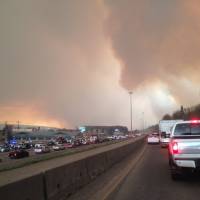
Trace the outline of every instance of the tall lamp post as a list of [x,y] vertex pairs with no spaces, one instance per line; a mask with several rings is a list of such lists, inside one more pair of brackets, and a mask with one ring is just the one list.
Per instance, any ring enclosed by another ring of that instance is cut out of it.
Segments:
[[132,115],[132,106],[133,108],[132,103],[132,98],[133,92],[131,91],[129,91],[130,99],[130,120],[131,130],[131,134],[133,130]]
[[144,114],[144,112],[142,112],[142,118],[143,128],[143,132],[144,134],[145,127]]

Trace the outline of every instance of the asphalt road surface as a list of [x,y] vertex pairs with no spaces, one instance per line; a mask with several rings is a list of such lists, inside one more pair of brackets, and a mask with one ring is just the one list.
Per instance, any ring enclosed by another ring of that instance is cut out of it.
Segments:
[[173,181],[170,176],[168,165],[167,154],[167,149],[161,149],[159,145],[148,145],[143,157],[136,166],[130,173],[112,197],[111,200],[200,200],[200,175],[198,174],[189,175],[181,180],[177,181]]

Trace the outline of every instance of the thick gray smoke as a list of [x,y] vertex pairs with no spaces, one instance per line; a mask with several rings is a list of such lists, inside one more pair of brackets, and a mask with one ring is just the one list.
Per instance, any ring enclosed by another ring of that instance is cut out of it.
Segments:
[[156,84],[160,82],[167,85],[168,91],[175,99],[179,103],[188,104],[200,102],[197,99],[197,90],[199,81],[200,65],[200,28],[199,24],[200,16],[200,1],[192,0],[146,0],[109,0],[104,2],[107,7],[107,18],[105,27],[107,35],[109,36],[115,56],[120,60],[122,68],[121,83],[125,88],[130,89],[136,88],[145,85]]
[[193,0],[139,0],[67,0],[63,1],[43,0],[39,1],[31,0],[21,0],[15,1],[8,0],[0,2],[0,24],[1,28],[0,41],[0,120],[16,120],[39,123],[43,122],[52,125],[57,121],[65,126],[74,126],[84,124],[118,124],[129,125],[129,98],[127,90],[134,89],[134,111],[135,123],[141,124],[141,113],[145,110],[145,116],[153,122],[159,116],[181,104],[189,105],[198,101],[198,90],[196,86],[199,82],[200,62],[200,29],[199,25],[200,13],[200,2]]
[[121,119],[113,113],[117,108],[117,101],[113,102],[113,94],[114,84],[117,84],[118,73],[118,69],[106,43],[103,32],[103,21],[104,11],[102,5],[99,1],[84,0],[84,1],[77,0],[55,1],[44,0],[40,1],[30,0],[20,0],[16,1],[0,1],[0,24],[1,28],[0,45],[0,120],[19,120],[32,122],[33,121],[42,121],[49,122],[55,119],[65,125],[74,126],[84,124],[116,124],[121,123]]

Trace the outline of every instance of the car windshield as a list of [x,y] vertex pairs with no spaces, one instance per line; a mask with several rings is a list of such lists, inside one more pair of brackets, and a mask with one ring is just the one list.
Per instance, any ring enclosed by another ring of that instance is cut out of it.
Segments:
[[174,135],[200,135],[200,123],[184,123],[180,124],[177,124],[175,128]]

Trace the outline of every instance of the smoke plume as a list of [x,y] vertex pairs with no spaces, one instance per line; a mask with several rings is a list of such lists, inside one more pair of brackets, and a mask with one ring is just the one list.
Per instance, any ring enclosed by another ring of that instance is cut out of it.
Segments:
[[196,0],[170,0],[166,1],[156,0],[143,0],[139,1],[131,0],[111,0],[104,1],[107,7],[107,18],[105,27],[106,33],[110,39],[114,54],[121,64],[122,69],[121,82],[124,88],[129,89],[139,88],[142,85],[148,86],[160,82],[166,86],[169,93],[175,98],[176,102],[186,104],[197,103],[197,90],[199,82],[200,64],[200,28],[199,24],[200,16],[200,2]]

